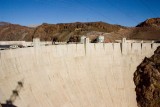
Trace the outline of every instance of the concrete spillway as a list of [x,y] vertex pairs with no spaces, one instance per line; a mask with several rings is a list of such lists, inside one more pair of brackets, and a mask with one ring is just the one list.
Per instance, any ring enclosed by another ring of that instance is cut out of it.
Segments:
[[103,44],[99,43],[100,44],[86,44],[88,45],[78,44],[60,45],[44,46],[28,48],[0,51],[0,103],[4,103],[11,97],[13,93],[12,91],[16,89],[18,82],[23,81],[23,86],[18,95],[14,100],[14,104],[18,107],[137,107],[136,99],[135,88],[133,81],[133,74],[136,69],[137,65],[142,61],[144,57],[152,55],[154,51],[159,44],[143,43],[127,43],[123,44],[117,43],[112,44],[112,43]]

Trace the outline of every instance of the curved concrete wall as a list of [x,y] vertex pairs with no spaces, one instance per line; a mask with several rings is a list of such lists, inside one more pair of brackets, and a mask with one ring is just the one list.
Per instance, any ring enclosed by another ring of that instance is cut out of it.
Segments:
[[3,103],[11,97],[12,92],[16,87],[18,81],[24,81],[23,87],[20,91],[18,96],[15,101],[14,104],[19,107],[137,107],[136,100],[135,87],[133,81],[133,74],[136,69],[137,65],[142,61],[144,57],[152,55],[154,51],[159,44],[153,44],[147,43],[143,44],[139,43],[122,43],[124,44],[116,43],[108,43],[106,44],[85,44],[87,45],[80,44],[60,45],[44,46],[36,47],[11,50],[0,51],[0,102]]

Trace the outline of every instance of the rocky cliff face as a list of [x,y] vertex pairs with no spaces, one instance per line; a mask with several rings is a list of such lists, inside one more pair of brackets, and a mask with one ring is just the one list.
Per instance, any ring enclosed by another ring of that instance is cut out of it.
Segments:
[[136,72],[134,74],[134,82],[136,86],[135,92],[136,91],[138,107],[160,107],[160,47],[158,47],[154,54],[151,58],[145,58],[142,63],[138,66]]

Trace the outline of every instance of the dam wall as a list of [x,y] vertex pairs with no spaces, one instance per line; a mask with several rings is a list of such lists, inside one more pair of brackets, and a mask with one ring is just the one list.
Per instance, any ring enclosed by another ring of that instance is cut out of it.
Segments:
[[[29,46],[33,46],[35,44],[33,42],[25,41],[0,41],[0,45],[22,45],[26,47]],[[40,45],[52,45],[52,42],[50,41],[42,41],[41,40]]]
[[[6,103],[7,100],[11,100],[16,107],[137,107],[136,99],[135,86],[133,80],[133,73],[135,72],[136,68],[142,61],[146,57],[150,57],[154,51],[160,44],[156,43],[94,43],[96,44],[89,43],[84,44],[76,44],[60,45],[40,46],[25,48],[6,50],[0,51],[0,103]],[[12,96],[15,89],[17,89],[17,84],[20,82],[24,83],[22,89],[19,91],[17,96]]]

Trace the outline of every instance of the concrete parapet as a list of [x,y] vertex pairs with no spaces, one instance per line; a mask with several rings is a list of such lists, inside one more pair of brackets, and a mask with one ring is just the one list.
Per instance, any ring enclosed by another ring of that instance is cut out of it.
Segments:
[[132,43],[132,49],[131,50],[133,54],[139,54],[140,55],[142,50],[141,45],[141,43]]
[[8,45],[21,44],[25,44],[27,42],[25,41],[0,41],[0,45]]
[[142,55],[145,54],[146,56],[147,57],[151,57],[149,56],[153,54],[152,47],[152,43],[142,43],[142,49],[141,53]]
[[76,53],[77,57],[81,56],[85,56],[85,50],[86,52],[85,48],[86,49],[84,45],[85,44],[77,44],[76,48],[77,46],[77,50]]
[[159,45],[160,47],[160,43],[153,43],[152,45],[152,49],[155,50],[156,50]]
[[113,51],[114,49],[113,54],[117,54],[118,55],[122,53],[121,48],[121,44],[119,43],[113,43]]
[[105,43],[104,46],[106,48],[104,48],[107,55],[109,54],[113,54],[113,49],[114,51],[113,44],[114,43]]
[[57,45],[56,48],[56,52],[58,53],[56,53],[58,57],[68,56],[67,55],[68,50],[67,45]]
[[40,38],[34,38],[33,41],[33,46],[35,47],[39,47],[40,45]]
[[127,54],[131,54],[132,53],[131,49],[132,51],[132,43],[127,43],[126,45],[126,49],[125,49]]
[[85,49],[86,56],[95,55],[95,47],[94,43],[89,43],[91,44],[86,44],[86,51]]
[[[118,55],[122,54],[123,55],[132,55],[130,54],[143,55],[141,56],[145,55],[148,56],[152,54],[153,54],[154,50],[160,45],[159,43],[123,43],[125,44],[121,43],[86,43],[84,44],[74,44],[58,45],[42,46],[38,46],[39,48],[34,49],[30,48],[32,47],[23,49],[23,48],[12,50],[5,50],[6,52],[6,54],[10,54],[10,52],[16,52],[16,51],[21,53],[21,50],[26,50],[26,54],[32,52],[40,53],[39,52],[39,51],[43,52],[47,51],[49,53],[52,49],[54,52],[54,56],[61,57],[63,56],[70,57],[68,56],[72,57],[81,56],[88,55],[86,56],[95,55],[108,55],[113,54]],[[28,53],[27,50],[33,50]],[[12,55],[7,55],[10,56]]]
[[75,57],[77,53],[76,50],[77,52],[77,45],[75,44],[68,44],[67,47],[67,56],[70,57],[68,56],[73,57]]
[[121,51],[122,49],[122,54],[125,55],[127,54],[127,47],[126,38],[123,38],[122,40]]
[[96,43],[95,46],[96,54],[99,55],[105,55],[105,48],[104,50],[105,46],[104,48],[104,43]]

